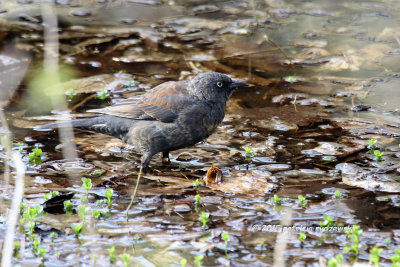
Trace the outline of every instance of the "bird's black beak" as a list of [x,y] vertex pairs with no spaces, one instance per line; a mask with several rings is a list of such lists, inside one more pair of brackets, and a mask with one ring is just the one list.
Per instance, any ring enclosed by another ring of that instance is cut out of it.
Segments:
[[230,83],[230,88],[233,89],[240,87],[248,86],[249,84],[245,82],[237,80],[233,80],[231,84]]

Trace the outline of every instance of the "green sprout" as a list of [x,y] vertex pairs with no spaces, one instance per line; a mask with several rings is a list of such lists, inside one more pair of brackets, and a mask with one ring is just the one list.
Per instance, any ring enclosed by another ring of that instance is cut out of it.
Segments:
[[196,179],[193,183],[193,187],[197,190],[199,187],[200,183],[199,179]]
[[33,245],[32,250],[35,256],[39,257],[44,258],[44,257],[47,252],[48,251],[44,248],[40,247],[40,238],[35,238],[33,242]]
[[343,259],[343,255],[341,254],[339,254],[334,257],[330,258],[329,259],[327,267],[341,267],[342,265]]
[[105,211],[101,210],[92,210],[92,214],[95,219],[99,220],[101,218],[108,218],[112,215],[111,214]]
[[251,148],[247,147],[243,148],[245,149],[245,155],[246,153],[245,160],[247,161],[251,161],[252,159],[253,154]]
[[305,207],[307,202],[306,197],[305,197],[302,195],[298,195],[298,201],[299,199],[298,205],[304,208]]
[[379,267],[380,265],[379,266],[380,255],[383,251],[383,249],[382,248],[374,247],[370,250],[369,257],[370,259],[369,264],[375,266],[375,267]]
[[32,208],[31,207],[27,207],[23,214],[23,221],[27,221],[28,223],[29,233],[32,234],[33,234],[35,226],[36,226],[36,222],[43,211],[43,207],[41,206],[36,206]]
[[340,190],[335,190],[334,194],[335,198],[342,198],[343,196],[343,195]]
[[400,267],[400,249],[395,249],[395,254],[390,256],[391,262],[392,260],[392,264],[391,267]]
[[92,182],[90,178],[83,177],[81,180],[82,180],[83,184],[82,183],[82,188],[85,189],[86,193],[86,198],[87,200],[89,191],[92,187]]
[[101,176],[104,172],[103,170],[97,169],[95,170],[90,174],[93,176],[97,177]]
[[326,162],[331,162],[335,159],[331,156],[323,156],[321,159]]
[[299,237],[299,241],[302,243],[306,240],[307,236],[305,233],[301,232],[300,231]]
[[31,153],[29,153],[28,157],[30,166],[31,165],[41,165],[42,163],[42,157],[41,159],[42,154],[42,150],[40,148],[36,147],[34,148],[33,148]]
[[20,205],[20,215],[22,216],[26,207],[26,203],[24,202],[23,201]]
[[76,224],[71,224],[71,228],[74,232],[77,237],[78,237],[82,230],[83,226],[83,224],[79,223],[74,223]]
[[52,191],[49,193],[44,195],[44,197],[46,201],[58,195],[60,193],[57,191]]
[[334,223],[333,218],[327,215],[323,215],[323,221],[320,222],[320,226],[323,227],[330,227],[334,225]]
[[195,197],[195,208],[196,212],[200,210],[201,207],[200,202],[201,196],[198,194],[196,194]]
[[111,264],[114,264],[116,261],[115,250],[115,246],[112,246],[112,247],[108,249],[109,255],[109,260]]
[[58,238],[59,235],[57,234],[59,233],[53,232],[51,232],[50,236],[53,243],[54,241],[54,239]]
[[85,206],[86,205],[82,204],[78,207],[78,214],[81,219],[82,223],[85,224],[86,222],[86,214],[89,212],[90,208]]
[[18,241],[14,241],[13,256],[14,257],[18,258],[19,256],[20,243]]
[[22,152],[23,154],[23,144],[20,142],[19,142],[16,144],[18,148],[18,150],[21,154]]
[[198,220],[202,223],[204,231],[206,228],[207,224],[209,221],[209,219],[210,213],[206,212],[202,212],[200,215]]
[[186,258],[182,258],[180,261],[181,267],[185,267],[187,263],[187,259]]
[[260,243],[261,253],[263,251],[265,242],[264,241],[260,241]]
[[69,200],[67,200],[63,202],[64,206],[64,210],[66,213],[67,214],[72,214],[73,212],[73,205],[71,201]]
[[130,81],[125,83],[124,85],[130,87],[134,87],[136,85],[136,81],[134,80],[130,80]]
[[203,256],[201,255],[196,255],[194,261],[195,265],[199,267],[203,265]]
[[228,248],[228,242],[230,238],[230,236],[227,232],[223,231],[221,235],[221,236],[225,243],[225,257],[228,257],[228,252],[227,254]]
[[123,254],[120,255],[120,256],[124,263],[124,267],[128,267],[128,263],[131,257],[129,254],[125,253]]
[[363,231],[361,230],[359,225],[353,225],[353,228],[349,230],[346,231],[347,239],[351,240],[353,243],[348,244],[345,246],[344,247],[344,251],[348,253],[357,257],[359,254],[359,250],[361,247],[360,243],[359,245],[360,239],[360,237]]
[[113,195],[113,189],[107,188],[105,191],[105,195],[107,199],[107,204],[109,208],[111,208],[112,202],[111,200]]
[[282,200],[279,196],[275,194],[273,197],[273,200],[276,206],[281,206],[282,202]]
[[296,82],[297,80],[298,82],[298,78],[294,76],[288,76],[284,78],[285,81],[290,83],[292,84]]
[[97,92],[97,99],[104,100],[106,100],[110,95],[108,91],[109,90],[103,89],[101,91]]
[[377,162],[381,162],[382,160],[383,152],[381,152],[378,150],[373,150],[373,153]]
[[373,151],[377,148],[376,143],[377,141],[373,139],[371,139],[369,140],[369,144],[368,146],[370,149],[371,154],[373,154]]
[[76,95],[77,93],[74,88],[69,88],[65,93],[67,100],[67,101],[71,101]]

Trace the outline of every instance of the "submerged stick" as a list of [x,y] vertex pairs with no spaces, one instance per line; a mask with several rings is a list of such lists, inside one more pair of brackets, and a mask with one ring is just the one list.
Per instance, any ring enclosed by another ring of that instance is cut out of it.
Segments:
[[128,222],[128,213],[132,205],[136,195],[140,180],[142,173],[142,167],[141,165],[139,172],[137,179],[137,180],[134,191],[131,197],[131,201],[126,210],[126,218]]

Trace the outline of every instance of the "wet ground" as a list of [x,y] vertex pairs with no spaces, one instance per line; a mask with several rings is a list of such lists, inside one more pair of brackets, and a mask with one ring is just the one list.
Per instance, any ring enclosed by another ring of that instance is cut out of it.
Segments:
[[[26,166],[24,202],[15,236],[18,245],[14,252],[13,264],[23,266],[111,266],[163,266],[206,266],[339,266],[341,253],[343,264],[368,263],[378,248],[378,262],[383,266],[400,263],[400,244],[400,128],[399,104],[400,52],[399,3],[388,1],[172,1],[130,1],[89,4],[67,0],[57,2],[61,86],[53,86],[50,78],[38,73],[44,57],[42,8],[31,1],[4,1],[0,6],[2,51],[0,55],[1,101],[12,136],[11,148],[21,155]],[[193,147],[172,152],[171,165],[163,165],[157,155],[151,162],[149,172],[142,177],[137,196],[126,219],[126,210],[136,183],[140,156],[128,145],[108,136],[81,130],[73,131],[77,158],[66,158],[57,132],[37,132],[33,127],[64,117],[65,113],[53,96],[60,92],[74,119],[87,116],[86,110],[107,106],[129,97],[140,94],[165,81],[191,78],[202,71],[218,71],[246,81],[253,86],[237,90],[228,104],[226,117],[215,133],[205,141]],[[8,141],[3,136],[0,166],[4,174],[1,180],[0,237],[5,238],[7,216],[13,195],[14,179],[10,179],[10,188],[6,187],[8,169],[14,174],[15,163],[6,161]],[[212,166],[220,168],[217,184],[207,173]],[[92,185],[87,194],[82,185],[82,177],[90,178]],[[106,188],[114,189],[109,208],[106,199]],[[42,150],[36,157],[31,153],[36,146]],[[57,195],[45,203],[45,194]],[[44,207],[44,212],[29,210],[35,207]],[[114,246],[116,259],[108,252]],[[8,133],[3,121],[1,134]],[[320,226],[337,227],[327,231]],[[70,199],[70,209],[63,202]]]

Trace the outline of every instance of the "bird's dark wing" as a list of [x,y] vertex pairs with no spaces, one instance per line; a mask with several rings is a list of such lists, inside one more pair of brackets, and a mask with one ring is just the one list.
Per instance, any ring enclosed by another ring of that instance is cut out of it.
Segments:
[[87,112],[93,112],[131,119],[146,120],[158,120],[164,122],[173,122],[178,117],[179,111],[191,104],[193,104],[194,100],[187,92],[186,87],[186,81],[180,81],[178,82],[167,82],[159,85],[143,95],[124,100],[112,106],[101,109],[90,110]]

